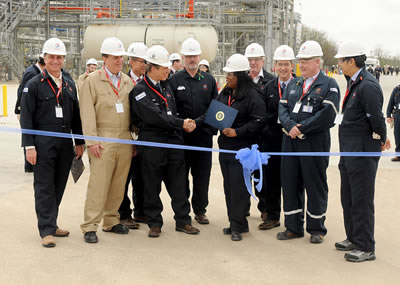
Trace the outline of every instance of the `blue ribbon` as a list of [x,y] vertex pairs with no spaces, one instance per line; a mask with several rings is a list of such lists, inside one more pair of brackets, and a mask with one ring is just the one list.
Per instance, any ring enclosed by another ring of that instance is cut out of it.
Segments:
[[[268,159],[271,157],[265,153],[260,153],[258,149],[258,145],[254,144],[251,149],[248,148],[240,149],[237,153],[235,157],[242,164],[243,170],[243,175],[245,180],[245,184],[250,195],[256,200],[257,200],[253,193],[252,189],[251,178],[257,183],[255,187],[258,192],[260,192],[262,188],[263,178],[263,174],[262,165],[268,165]],[[254,171],[259,170],[260,179],[258,179],[253,176]]]
[[[75,134],[45,131],[6,127],[0,126],[0,132],[10,132],[53,137],[81,139],[84,140],[92,140],[104,142],[127,144],[154,147],[188,150],[214,152],[236,154],[236,159],[239,160],[243,167],[243,173],[247,190],[253,198],[257,200],[252,191],[251,183],[251,179],[257,182],[256,187],[257,191],[261,191],[263,182],[262,175],[262,164],[267,164],[270,156],[334,156],[357,157],[365,157],[400,156],[399,152],[392,153],[372,152],[265,152],[261,153],[258,149],[258,145],[253,145],[251,149],[247,148],[238,151],[222,149],[217,149],[202,147],[152,142],[135,140],[122,139],[103,137],[79,135]],[[260,178],[256,179],[252,175],[255,170],[260,170]]]

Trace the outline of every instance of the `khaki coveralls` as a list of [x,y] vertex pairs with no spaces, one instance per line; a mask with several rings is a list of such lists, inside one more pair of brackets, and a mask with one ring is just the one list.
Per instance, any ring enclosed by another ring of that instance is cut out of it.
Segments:
[[[120,222],[118,210],[124,195],[125,185],[131,162],[133,146],[128,144],[123,144],[86,140],[86,145],[91,146],[100,143],[103,147],[101,158],[96,158],[88,151],[90,166],[90,176],[88,184],[84,213],[84,222],[81,226],[82,232],[96,231],[101,220],[103,217],[103,230],[109,230]],[[85,81],[80,91],[80,110],[84,135],[106,137],[122,139],[132,139],[130,128],[130,121],[129,94],[134,86],[131,79],[126,75],[121,72],[121,80],[118,92],[119,102],[123,104],[123,113],[117,113],[116,105],[117,101],[117,96],[110,83],[103,68],[90,75]]]

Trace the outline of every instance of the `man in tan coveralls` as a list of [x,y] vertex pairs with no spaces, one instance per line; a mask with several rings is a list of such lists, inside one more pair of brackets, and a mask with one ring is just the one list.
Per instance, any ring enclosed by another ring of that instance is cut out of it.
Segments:
[[[119,39],[111,37],[104,40],[100,51],[104,62],[103,68],[90,75],[85,81],[82,87],[80,97],[80,105],[83,131],[84,135],[106,137],[122,139],[132,139],[130,131],[130,121],[129,94],[134,85],[131,79],[121,72],[123,65],[123,57],[126,53],[122,43]],[[129,229],[120,223],[120,218],[118,210],[124,195],[124,189],[134,149],[133,145],[86,140],[90,165],[90,174],[84,212],[84,222],[81,226],[85,241],[89,243],[94,243],[98,241],[96,233],[99,224],[103,217],[103,231],[121,234],[128,234]]]

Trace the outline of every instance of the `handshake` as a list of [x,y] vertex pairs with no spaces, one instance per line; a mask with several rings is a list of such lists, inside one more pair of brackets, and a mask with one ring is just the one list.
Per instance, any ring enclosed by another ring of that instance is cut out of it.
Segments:
[[194,120],[187,118],[189,119],[185,119],[184,122],[183,127],[184,131],[188,132],[188,133],[192,132],[196,128],[196,124]]

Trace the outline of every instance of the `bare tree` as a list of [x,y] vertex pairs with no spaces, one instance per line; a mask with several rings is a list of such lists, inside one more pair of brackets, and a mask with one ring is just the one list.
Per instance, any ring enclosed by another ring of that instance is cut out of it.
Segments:
[[309,27],[303,24],[302,29],[302,42],[304,42],[308,40],[313,40],[318,42],[321,46],[324,56],[323,55],[324,65],[329,67],[337,64],[337,60],[334,57],[337,51],[337,44],[333,41],[329,39],[328,38],[325,32],[320,31],[314,28]]

